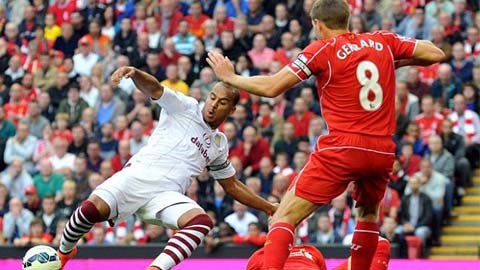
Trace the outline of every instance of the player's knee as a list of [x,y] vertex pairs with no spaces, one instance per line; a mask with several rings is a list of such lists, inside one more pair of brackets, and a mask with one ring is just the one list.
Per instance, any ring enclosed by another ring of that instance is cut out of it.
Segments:
[[201,225],[206,226],[211,229],[215,226],[214,225],[213,221],[210,216],[204,213],[197,215],[190,220],[186,225],[185,227],[196,225]]
[[[100,198],[97,196],[93,195],[90,197],[82,203],[81,207],[92,213],[91,222],[101,222],[107,220],[109,216],[110,212],[110,208],[108,204]],[[96,211],[93,210],[95,209]]]
[[378,216],[378,206],[360,206],[362,207],[358,207],[358,217],[360,221],[375,222]]

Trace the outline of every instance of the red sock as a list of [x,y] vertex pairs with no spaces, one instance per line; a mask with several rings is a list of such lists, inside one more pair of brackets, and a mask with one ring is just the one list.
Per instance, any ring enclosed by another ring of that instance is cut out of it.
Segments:
[[390,259],[390,245],[388,240],[380,237],[378,241],[378,244],[376,249],[375,256],[374,256],[370,270],[387,270],[389,261]]
[[283,222],[279,222],[272,225],[267,236],[267,240],[264,247],[265,260],[264,263],[264,269],[269,270],[282,270],[287,259],[290,253],[290,250],[294,242],[295,228],[293,225]]
[[363,222],[359,221],[356,225],[352,242],[351,251],[351,270],[361,270],[370,269],[371,264],[373,259],[378,242],[378,224],[371,222]]

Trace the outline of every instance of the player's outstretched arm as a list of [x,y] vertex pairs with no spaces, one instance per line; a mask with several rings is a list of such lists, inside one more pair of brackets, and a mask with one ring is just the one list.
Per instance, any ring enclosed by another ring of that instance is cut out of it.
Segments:
[[236,88],[244,90],[255,95],[267,97],[274,97],[284,92],[301,81],[299,78],[286,68],[284,68],[275,74],[270,76],[259,76],[245,77],[235,74],[233,65],[228,58],[216,52],[210,52],[208,55],[207,61],[214,71],[218,79]]
[[415,49],[412,59],[403,59],[395,61],[395,67],[397,68],[405,66],[415,65],[422,66],[427,66],[444,60],[445,56],[444,52],[433,44],[431,41],[425,40],[418,40]]
[[112,82],[118,84],[122,78],[131,78],[133,81],[136,87],[146,95],[154,99],[158,99],[162,96],[163,92],[163,87],[157,79],[151,75],[138,69],[134,67],[121,67],[114,72],[111,77]]
[[273,215],[277,208],[277,205],[271,203],[254,193],[244,184],[240,181],[234,176],[224,179],[217,179],[218,181],[225,191],[228,194],[236,200],[245,205],[256,209],[264,212],[269,216]]

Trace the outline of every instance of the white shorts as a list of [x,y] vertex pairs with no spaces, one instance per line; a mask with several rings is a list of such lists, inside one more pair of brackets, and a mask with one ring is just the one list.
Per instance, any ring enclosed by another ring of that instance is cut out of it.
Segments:
[[178,219],[189,210],[197,208],[202,209],[196,202],[181,193],[181,187],[175,188],[169,183],[162,186],[162,181],[140,178],[144,172],[130,166],[116,173],[95,189],[91,194],[97,196],[107,203],[110,208],[110,213],[109,220],[115,223],[124,219],[128,216],[135,214],[145,222],[165,226],[174,229],[179,229],[177,223]]

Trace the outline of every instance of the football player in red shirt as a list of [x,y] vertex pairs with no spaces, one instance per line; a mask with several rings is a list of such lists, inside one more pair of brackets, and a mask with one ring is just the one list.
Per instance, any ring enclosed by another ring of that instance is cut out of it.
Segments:
[[[283,269],[286,270],[326,270],[326,264],[322,254],[317,248],[311,245],[300,245],[296,246],[293,246],[287,259]],[[387,239],[379,237],[377,247],[370,270],[386,270],[390,259],[390,245]],[[250,258],[247,265],[246,270],[262,270],[264,263],[264,250],[263,248],[256,251]],[[343,262],[338,266],[333,269],[335,270],[348,270],[349,258]]]
[[329,133],[319,138],[315,151],[311,154],[307,164],[281,202],[279,208],[272,218],[272,223],[265,248],[265,269],[271,270],[282,269],[289,254],[288,246],[293,243],[295,227],[306,217],[321,205],[327,204],[346,189],[349,182],[354,181],[355,187],[353,195],[358,209],[358,218],[351,248],[351,270],[369,270],[377,246],[378,228],[376,221],[378,217],[378,206],[383,197],[393,163],[395,146],[391,136],[395,131],[395,68],[410,65],[427,65],[441,61],[445,54],[428,40],[416,40],[398,36],[394,33],[380,32],[356,34],[348,31],[350,11],[347,2],[343,0],[317,0],[313,5],[310,13],[318,41],[313,42],[298,55],[296,60],[277,73],[269,76],[243,77],[235,74],[233,66],[229,59],[216,52],[210,52],[207,60],[219,79],[233,86],[260,96],[274,97],[313,75],[316,77],[322,111]]

